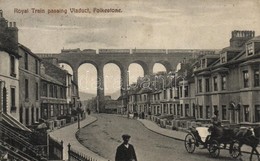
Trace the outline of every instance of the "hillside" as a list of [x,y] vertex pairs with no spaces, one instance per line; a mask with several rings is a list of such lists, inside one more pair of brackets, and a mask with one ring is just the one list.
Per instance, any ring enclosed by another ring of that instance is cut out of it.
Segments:
[[[82,101],[92,99],[90,98],[96,97],[96,94],[84,92],[83,91],[79,91],[80,100]],[[117,100],[120,95],[120,91],[115,91],[117,92],[106,94],[107,96],[111,96],[111,98]]]

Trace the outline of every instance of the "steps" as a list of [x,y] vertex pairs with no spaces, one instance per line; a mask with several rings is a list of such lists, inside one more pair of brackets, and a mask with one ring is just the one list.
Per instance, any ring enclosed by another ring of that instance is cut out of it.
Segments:
[[25,131],[30,131],[31,133],[31,130],[21,123],[11,116],[7,114],[3,113],[2,114],[3,121],[10,125],[14,127]]

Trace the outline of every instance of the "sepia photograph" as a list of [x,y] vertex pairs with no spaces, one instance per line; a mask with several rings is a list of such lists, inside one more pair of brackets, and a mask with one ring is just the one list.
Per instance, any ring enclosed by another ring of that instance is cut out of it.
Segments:
[[260,161],[260,0],[101,0],[0,0],[0,161],[202,161]]

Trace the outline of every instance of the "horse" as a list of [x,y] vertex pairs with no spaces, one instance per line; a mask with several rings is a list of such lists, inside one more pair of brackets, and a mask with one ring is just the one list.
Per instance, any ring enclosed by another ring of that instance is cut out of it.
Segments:
[[[259,143],[260,131],[260,127],[255,127],[257,128],[240,128],[236,134],[236,139],[238,140],[239,144],[239,150],[243,145],[247,145],[251,147],[252,148],[250,156],[250,161],[252,161],[252,156],[253,156],[255,152],[259,161],[260,160],[259,155],[259,151],[258,153],[257,147]],[[240,153],[239,151],[240,155],[241,155],[241,150]]]

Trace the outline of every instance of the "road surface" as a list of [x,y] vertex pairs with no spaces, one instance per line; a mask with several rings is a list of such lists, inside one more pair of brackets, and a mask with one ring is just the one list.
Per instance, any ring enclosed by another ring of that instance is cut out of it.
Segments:
[[[205,149],[196,148],[195,152],[192,154],[187,153],[185,149],[183,141],[178,141],[168,137],[163,136],[159,134],[153,132],[144,127],[138,120],[130,119],[125,118],[121,116],[105,114],[99,114],[94,116],[98,118],[98,120],[90,125],[85,127],[81,129],[77,137],[81,143],[92,151],[112,161],[114,161],[115,153],[117,146],[121,144],[122,140],[121,138],[122,134],[128,134],[131,136],[130,143],[134,145],[137,156],[139,161],[202,161],[200,160],[214,161],[218,160],[225,161],[229,161],[234,160],[229,155],[228,150],[221,150],[219,158],[215,159],[210,157],[208,151]],[[244,161],[249,160],[249,156],[245,154],[242,158]]]

